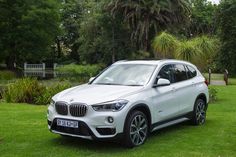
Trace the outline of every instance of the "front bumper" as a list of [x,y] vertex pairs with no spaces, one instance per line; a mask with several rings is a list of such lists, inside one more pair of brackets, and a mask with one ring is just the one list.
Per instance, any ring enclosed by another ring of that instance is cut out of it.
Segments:
[[[88,108],[88,110],[85,116],[83,117],[74,117],[70,115],[61,115],[57,114],[53,107],[49,105],[47,117],[48,123],[48,127],[51,132],[63,135],[69,136],[78,137],[86,139],[111,139],[120,137],[123,132],[123,128],[125,119],[124,113],[120,112],[97,112],[92,109],[93,108]],[[70,128],[59,126],[57,124],[57,119],[61,119],[68,120],[78,121],[79,127],[77,128]],[[107,117],[113,117],[114,121],[115,122],[109,123]]]

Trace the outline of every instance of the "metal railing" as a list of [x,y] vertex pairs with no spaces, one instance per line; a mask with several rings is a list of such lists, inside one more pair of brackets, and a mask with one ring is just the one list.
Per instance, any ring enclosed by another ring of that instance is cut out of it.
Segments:
[[32,64],[24,63],[24,69],[25,71],[32,70],[39,70],[40,71],[45,70],[45,63],[39,64]]

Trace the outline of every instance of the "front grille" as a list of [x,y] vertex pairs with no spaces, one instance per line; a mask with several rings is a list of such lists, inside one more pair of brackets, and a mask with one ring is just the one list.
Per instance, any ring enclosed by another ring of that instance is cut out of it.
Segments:
[[68,107],[66,103],[62,102],[56,102],[55,107],[56,110],[58,114],[65,115],[69,114],[68,113]]
[[85,115],[87,111],[87,106],[83,104],[71,104],[69,108],[70,108],[70,114],[73,116],[77,117],[81,117],[85,116]]

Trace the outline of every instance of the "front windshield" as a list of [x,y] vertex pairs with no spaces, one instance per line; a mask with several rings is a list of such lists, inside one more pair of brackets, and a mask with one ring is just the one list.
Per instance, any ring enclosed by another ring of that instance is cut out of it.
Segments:
[[154,71],[156,66],[154,65],[134,64],[120,64],[118,65],[113,65],[106,70],[99,76],[94,80],[92,84],[97,84],[116,85],[136,86],[142,86],[146,84],[149,80],[151,76]]

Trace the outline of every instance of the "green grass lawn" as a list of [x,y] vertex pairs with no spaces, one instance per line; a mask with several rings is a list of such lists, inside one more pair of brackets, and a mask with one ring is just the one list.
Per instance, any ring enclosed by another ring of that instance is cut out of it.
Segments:
[[53,134],[48,131],[46,121],[46,106],[37,106],[25,104],[12,104],[0,103],[0,156],[4,157],[17,156],[27,157],[30,156],[40,156],[45,157],[49,156],[64,157],[66,156],[71,157],[75,156],[104,157],[104,156],[111,157],[119,156],[126,157],[134,157],[141,156],[145,157],[154,156],[164,157],[162,156],[173,157],[231,157],[236,156],[236,86],[221,86],[215,87],[218,91],[218,101],[209,105],[207,119],[205,126],[193,126],[186,122],[156,132],[151,135],[144,145],[133,149],[126,149],[118,144],[110,142],[101,142],[89,141],[80,139],[64,138],[58,135]]

